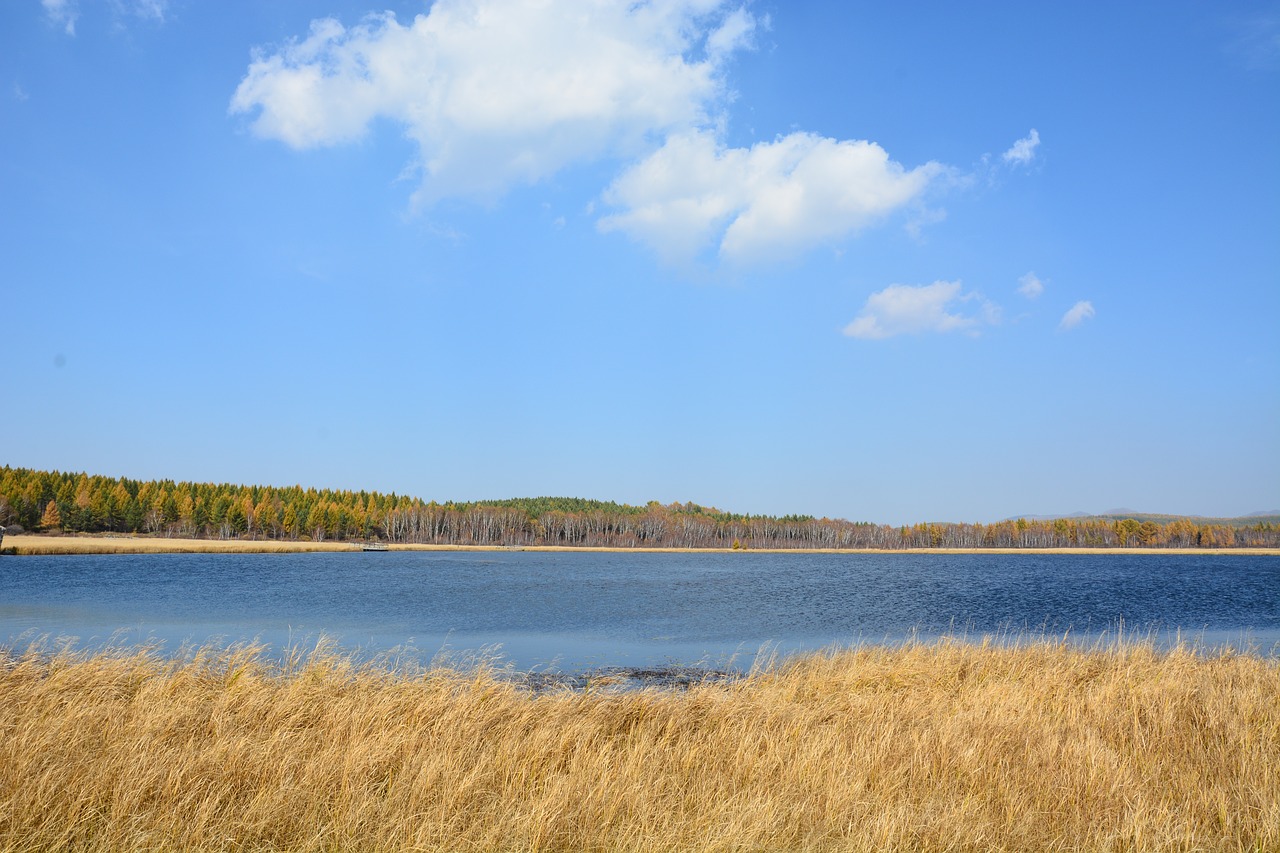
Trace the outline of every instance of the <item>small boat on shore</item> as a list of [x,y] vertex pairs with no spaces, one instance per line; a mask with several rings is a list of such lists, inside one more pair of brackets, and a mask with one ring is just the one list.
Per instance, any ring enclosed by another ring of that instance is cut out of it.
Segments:
[[361,547],[362,551],[370,551],[383,552],[388,551],[388,547],[386,544],[378,542],[374,542],[370,543],[362,543]]

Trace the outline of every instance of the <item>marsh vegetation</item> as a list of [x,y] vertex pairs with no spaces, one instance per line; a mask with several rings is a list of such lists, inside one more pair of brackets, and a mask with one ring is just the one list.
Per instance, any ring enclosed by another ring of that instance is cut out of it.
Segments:
[[854,649],[772,662],[738,679],[662,689],[532,689],[497,666],[421,667],[394,661],[361,663],[327,648],[274,660],[253,646],[168,657],[138,649],[90,653],[34,649],[9,656],[0,667],[0,849],[7,850],[775,850],[1260,850],[1280,847],[1280,669],[1275,658],[1126,643],[1086,648],[1051,641],[1006,646],[944,642]]

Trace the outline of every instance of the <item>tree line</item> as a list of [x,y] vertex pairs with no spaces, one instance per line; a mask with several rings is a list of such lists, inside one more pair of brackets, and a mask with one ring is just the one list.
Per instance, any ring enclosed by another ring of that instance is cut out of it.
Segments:
[[1280,525],[1267,522],[1244,524],[1180,518],[1165,523],[1124,519],[1009,520],[990,524],[926,523],[900,527],[803,515],[765,516],[736,514],[692,503],[631,505],[574,498],[541,497],[475,502],[430,502],[414,497],[363,491],[139,480],[6,467],[0,468],[0,526],[44,532],[138,533],[177,537],[279,539],[314,541],[375,539],[395,543],[455,545],[787,549],[838,549],[1152,547],[1191,548],[1280,547]]

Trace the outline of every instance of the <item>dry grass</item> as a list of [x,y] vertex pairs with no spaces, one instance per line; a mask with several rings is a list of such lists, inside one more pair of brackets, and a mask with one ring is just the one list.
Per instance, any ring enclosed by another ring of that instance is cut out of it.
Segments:
[[732,684],[663,691],[529,693],[492,671],[359,665],[325,650],[278,665],[253,648],[200,653],[172,662],[150,653],[24,653],[0,662],[0,850],[455,850],[459,851],[906,850],[1280,850],[1280,669],[1273,658],[1157,651],[1146,645],[1090,649],[1044,643],[1015,648],[944,643],[848,651],[784,662]]
[[[229,540],[134,536],[86,535],[71,536],[19,534],[4,536],[3,549],[18,555],[127,554],[152,553],[274,553],[330,551],[359,551],[361,546],[354,542],[314,542],[283,540]],[[394,551],[491,551],[514,550],[565,552],[761,553],[910,554],[1141,554],[1165,556],[1177,554],[1202,555],[1224,554],[1280,556],[1280,550],[1257,548],[1199,549],[1145,548],[1034,548],[999,549],[994,548],[873,550],[865,549],[780,549],[741,551],[726,549],[637,548],[562,546],[520,546],[514,549],[500,546],[464,545],[392,544],[387,547]]]

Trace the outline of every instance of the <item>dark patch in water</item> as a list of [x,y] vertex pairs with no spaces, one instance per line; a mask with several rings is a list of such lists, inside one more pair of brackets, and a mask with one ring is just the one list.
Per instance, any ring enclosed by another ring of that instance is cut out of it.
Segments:
[[607,666],[578,673],[536,672],[512,671],[509,676],[512,682],[536,694],[563,691],[590,692],[621,692],[651,688],[686,690],[694,686],[731,684],[745,676],[740,672],[674,664],[656,667]]

